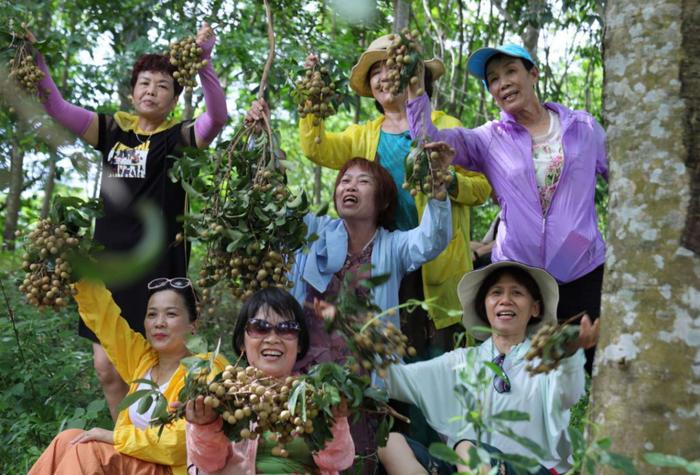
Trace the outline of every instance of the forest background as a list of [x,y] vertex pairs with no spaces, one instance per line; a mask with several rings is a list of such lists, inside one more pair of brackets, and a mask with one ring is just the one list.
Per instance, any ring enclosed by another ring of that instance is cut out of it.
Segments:
[[[296,107],[291,92],[305,56],[313,52],[336,63],[347,75],[359,55],[374,38],[405,26],[420,30],[426,55],[444,59],[447,72],[439,81],[433,99],[434,106],[460,119],[466,127],[475,127],[498,116],[498,111],[480,82],[466,74],[467,57],[477,48],[512,41],[523,43],[538,61],[543,76],[538,85],[539,98],[590,111],[603,126],[603,54],[604,8],[602,0],[415,0],[411,2],[399,0],[314,1],[280,0],[273,2],[278,52],[268,81],[274,128],[279,134],[288,159],[296,165],[289,172],[290,188],[307,191],[317,209],[330,200],[335,171],[316,168],[302,156],[298,142]],[[15,236],[46,215],[54,195],[94,197],[99,183],[99,154],[54,127],[44,116],[33,121],[22,120],[4,99],[0,110],[0,224],[3,230],[1,262],[2,304],[6,311],[0,324],[0,473],[25,472],[54,435],[65,427],[109,426],[111,422],[91,364],[91,343],[76,337],[77,315],[73,306],[62,312],[39,312],[23,303],[16,289],[20,259]],[[204,20],[213,25],[218,37],[213,59],[228,98],[230,121],[217,141],[230,138],[256,93],[267,50],[264,9],[258,0],[152,1],[46,1],[0,2],[0,30],[12,29],[26,21],[39,38],[54,79],[66,100],[103,113],[129,109],[129,70],[136,57],[145,52],[165,51],[170,41],[195,32]],[[329,130],[340,131],[353,122],[364,122],[378,115],[371,100],[350,95],[347,106],[326,122]],[[201,323],[210,342],[231,327],[236,303],[226,299],[217,312]],[[472,239],[480,239],[499,210],[492,202],[473,209]],[[204,107],[200,88],[182,97],[177,112],[183,118],[195,116]],[[596,196],[601,231],[607,235],[608,184],[599,180]],[[196,276],[202,251],[195,246],[189,273]]]

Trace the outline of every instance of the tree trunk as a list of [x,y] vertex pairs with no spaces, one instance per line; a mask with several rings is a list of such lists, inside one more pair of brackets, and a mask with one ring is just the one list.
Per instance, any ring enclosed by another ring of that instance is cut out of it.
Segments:
[[[21,202],[21,194],[23,186],[23,164],[24,152],[20,147],[16,140],[12,140],[10,171],[9,189],[6,200],[6,209],[5,228],[3,234],[3,248],[9,250],[15,250],[15,232],[17,228],[19,214]],[[16,127],[14,132],[19,133]]]
[[409,23],[410,13],[410,3],[404,0],[394,0],[393,5],[394,3],[394,22],[392,32],[397,33],[399,32],[404,28],[408,27]]
[[[692,174],[689,164],[698,162],[698,114],[700,110],[700,56],[697,51],[697,31],[700,24],[700,0],[641,0],[634,2],[611,0],[606,6],[604,110],[606,116],[611,174],[608,245],[602,308],[601,338],[597,351],[591,398],[591,419],[599,428],[598,437],[609,436],[613,442],[612,450],[632,458],[642,474],[687,473],[665,468],[655,468],[642,461],[645,452],[659,452],[681,456],[689,460],[700,459],[700,266],[700,257],[680,244],[689,208]],[[610,469],[601,469],[600,473],[619,473]]]
[[50,211],[56,175],[57,159],[58,158],[54,152],[51,152],[49,158],[48,169],[44,189],[44,193],[41,214],[42,219],[48,217]]

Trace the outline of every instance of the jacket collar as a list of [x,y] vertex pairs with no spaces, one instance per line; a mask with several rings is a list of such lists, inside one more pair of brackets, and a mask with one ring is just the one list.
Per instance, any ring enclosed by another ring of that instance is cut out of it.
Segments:
[[178,122],[173,119],[164,120],[155,130],[146,132],[140,129],[138,125],[140,116],[129,113],[123,111],[115,112],[114,118],[120,128],[126,132],[132,131],[140,135],[152,135],[161,132],[170,128]]
[[[551,110],[556,113],[559,117],[562,131],[565,130],[573,119],[573,115],[571,110],[560,104],[552,102],[543,103],[543,105],[546,109]],[[519,124],[511,114],[501,111],[500,114],[501,121],[511,126],[517,125],[519,127],[524,127]]]

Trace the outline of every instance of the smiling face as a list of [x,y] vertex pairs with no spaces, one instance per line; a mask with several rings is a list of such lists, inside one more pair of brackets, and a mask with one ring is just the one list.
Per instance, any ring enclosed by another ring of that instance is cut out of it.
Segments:
[[389,92],[383,90],[383,87],[386,83],[384,81],[389,70],[386,65],[386,61],[379,61],[372,65],[368,73],[368,78],[373,97],[386,109],[386,105],[398,104],[402,104],[406,102],[407,98],[407,90],[405,89],[395,97]]
[[175,93],[174,80],[171,75],[160,71],[141,71],[138,76],[133,88],[132,95],[132,99],[134,107],[138,115],[144,117],[157,121],[165,120],[177,103],[178,97]]
[[183,296],[172,290],[164,290],[155,293],[150,297],[144,322],[146,338],[154,349],[161,354],[176,355],[187,352],[185,341],[186,335],[194,330],[195,324],[191,321]]
[[486,315],[491,328],[499,335],[512,338],[518,341],[523,341],[526,335],[528,322],[533,318],[539,318],[541,309],[539,301],[535,300],[525,286],[514,279],[512,275],[505,273],[486,291],[485,304]]
[[500,109],[512,115],[516,114],[527,107],[536,107],[539,103],[534,87],[537,81],[539,73],[535,66],[528,71],[520,58],[502,55],[495,57],[488,62],[486,70],[486,80],[489,91]]
[[377,189],[377,184],[376,180],[370,172],[357,166],[352,166],[347,169],[338,182],[335,192],[335,206],[339,216],[343,219],[348,220],[368,220],[376,224],[378,219],[379,211],[376,203]]
[[[290,375],[299,353],[299,340],[298,336],[291,339],[281,337],[275,329],[265,335],[257,337],[246,331],[244,335],[243,349],[249,364],[263,371],[266,375],[274,377],[282,377]],[[291,320],[282,316],[266,305],[260,307],[253,318],[266,321],[274,326],[281,322]]]

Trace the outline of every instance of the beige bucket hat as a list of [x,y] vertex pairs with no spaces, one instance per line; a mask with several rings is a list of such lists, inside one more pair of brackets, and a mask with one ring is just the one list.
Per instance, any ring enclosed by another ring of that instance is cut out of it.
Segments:
[[[505,267],[515,267],[526,271],[535,281],[538,286],[544,302],[545,311],[539,323],[528,326],[528,334],[533,336],[544,324],[557,324],[556,312],[559,296],[559,291],[557,282],[549,273],[542,269],[528,266],[520,263],[509,261],[500,261],[483,268],[465,274],[458,285],[458,296],[463,309],[463,323],[466,329],[470,330],[475,326],[489,326],[479,318],[474,305],[477,294],[485,278],[498,269]],[[485,332],[473,332],[476,339],[484,340],[491,335]]]
[[[370,68],[377,62],[387,60],[388,54],[387,50],[393,41],[389,38],[393,35],[389,34],[380,37],[374,40],[360,57],[358,61],[352,68],[349,82],[352,89],[358,94],[365,97],[373,97],[367,78]],[[424,62],[426,68],[430,70],[434,80],[441,76],[445,73],[445,68],[443,63],[439,58],[434,58]]]

